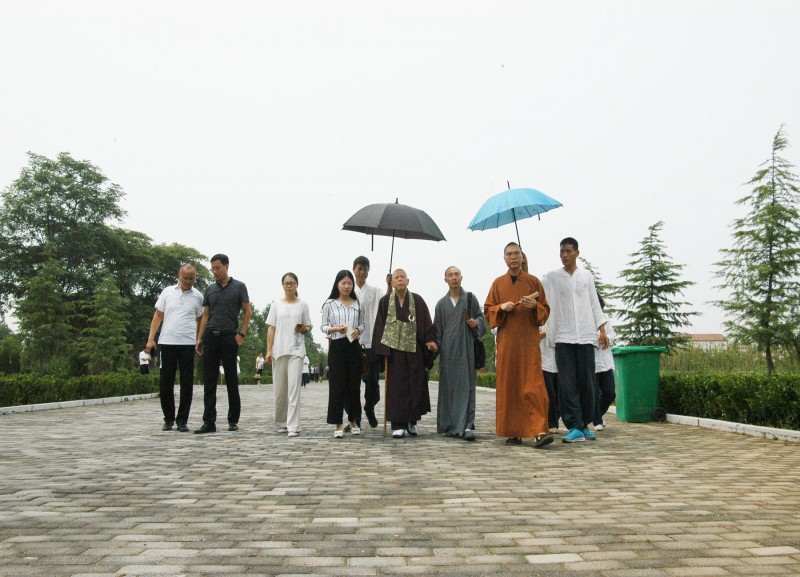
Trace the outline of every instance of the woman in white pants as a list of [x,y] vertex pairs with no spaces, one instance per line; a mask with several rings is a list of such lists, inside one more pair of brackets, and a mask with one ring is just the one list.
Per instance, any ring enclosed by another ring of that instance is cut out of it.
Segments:
[[303,360],[306,354],[304,334],[312,328],[308,305],[299,298],[297,290],[299,284],[297,276],[290,272],[282,276],[284,297],[275,301],[271,304],[267,320],[267,352],[264,363],[272,365],[274,400],[275,411],[274,422],[278,432],[286,432],[289,437],[297,437],[300,431],[300,394],[302,378]]

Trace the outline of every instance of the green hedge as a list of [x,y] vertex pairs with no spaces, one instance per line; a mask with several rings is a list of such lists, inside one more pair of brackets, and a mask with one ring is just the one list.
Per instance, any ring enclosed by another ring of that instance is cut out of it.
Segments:
[[485,387],[495,389],[496,387],[496,373],[480,373],[480,371],[477,375],[477,386]]
[[131,372],[121,372],[103,375],[63,378],[47,375],[22,374],[0,375],[0,406],[14,406],[85,399],[101,398],[140,394],[155,393],[159,391],[158,379],[157,375],[143,375]]
[[659,393],[659,404],[667,413],[723,420],[739,423],[796,430],[800,430],[800,374],[780,374],[769,377],[759,374],[705,374],[663,373],[660,378]]

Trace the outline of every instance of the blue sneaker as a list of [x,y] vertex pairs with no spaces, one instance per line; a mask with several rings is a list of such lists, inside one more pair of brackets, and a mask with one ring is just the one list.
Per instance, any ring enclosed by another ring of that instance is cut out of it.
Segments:
[[584,432],[577,428],[571,428],[568,432],[563,438],[562,436],[562,441],[566,443],[583,442],[585,441],[585,437]]
[[591,432],[589,428],[585,427],[582,432],[583,432],[584,437],[589,440],[596,440],[597,438],[595,434]]

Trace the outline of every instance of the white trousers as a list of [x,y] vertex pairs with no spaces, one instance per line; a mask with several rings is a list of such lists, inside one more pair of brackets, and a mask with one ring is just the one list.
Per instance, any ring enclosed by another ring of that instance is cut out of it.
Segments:
[[275,412],[274,417],[274,423],[277,428],[285,427],[291,432],[300,432],[300,395],[302,379],[303,358],[298,356],[284,355],[273,361],[273,384]]

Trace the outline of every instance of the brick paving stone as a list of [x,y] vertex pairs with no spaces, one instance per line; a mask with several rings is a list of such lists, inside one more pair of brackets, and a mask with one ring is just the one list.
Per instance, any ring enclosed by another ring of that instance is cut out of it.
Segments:
[[[272,430],[272,386],[242,386],[243,414],[239,431],[197,436],[161,431],[159,399],[0,415],[0,436],[4,444],[0,473],[0,577],[153,576],[322,575],[488,575],[642,577],[722,575],[800,575],[800,452],[794,444],[665,423],[632,424],[615,422],[592,443],[576,446],[555,443],[539,451],[530,446],[508,447],[494,435],[494,393],[478,391],[477,442],[465,443],[435,435],[436,385],[432,384],[433,412],[422,419],[420,437],[398,441],[382,437],[382,427],[337,441],[325,421],[327,384],[311,384],[302,391],[302,434],[293,440]],[[197,386],[190,428],[197,428],[202,407],[202,388]],[[224,416],[227,396],[219,390],[218,411]]]

